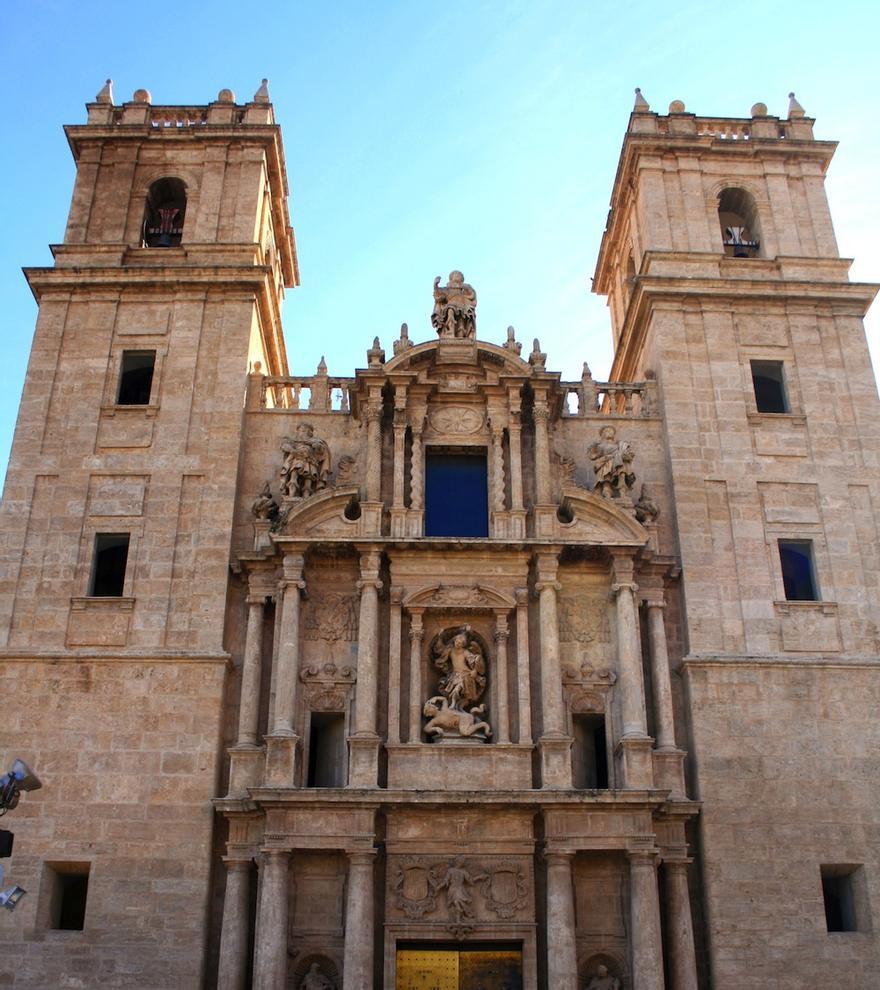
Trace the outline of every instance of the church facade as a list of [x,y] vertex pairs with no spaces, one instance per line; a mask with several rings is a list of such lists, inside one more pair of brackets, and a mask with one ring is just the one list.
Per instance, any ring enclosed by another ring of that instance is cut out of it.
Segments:
[[109,84],[88,107],[88,123],[65,128],[78,170],[67,229],[52,267],[25,270],[40,310],[3,501],[0,670],[8,699],[4,755],[25,757],[44,782],[14,813],[16,847],[6,871],[29,894],[3,922],[0,979],[7,986],[254,990],[731,990],[745,986],[866,988],[880,984],[880,953],[871,915],[880,911],[878,528],[880,412],[862,321],[876,289],[851,282],[837,248],[822,182],[833,153],[794,98],[785,120],[757,104],[745,119],[698,117],[677,102],[659,115],[638,95],[625,136],[593,285],[608,300],[616,351],[610,381],[563,381],[539,346],[481,338],[477,291],[459,271],[435,280],[424,331],[371,347],[353,376],[290,375],[279,316],[284,290],[299,283],[282,143],[265,84],[243,105],[226,89],[208,106],[155,106],[145,89],[116,106]]

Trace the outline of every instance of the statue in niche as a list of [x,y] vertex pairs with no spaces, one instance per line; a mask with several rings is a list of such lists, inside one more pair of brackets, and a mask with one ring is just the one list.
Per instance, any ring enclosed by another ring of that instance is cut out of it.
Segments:
[[486,684],[486,666],[480,645],[475,638],[468,639],[469,628],[465,628],[455,633],[449,641],[445,643],[442,636],[434,647],[434,664],[443,674],[439,686],[440,692],[448,700],[450,708],[460,711],[469,711],[482,695]]
[[329,449],[325,441],[314,436],[314,429],[310,424],[302,423],[297,426],[295,438],[285,437],[280,445],[284,455],[280,476],[282,496],[288,498],[306,498],[327,487],[331,468],[331,461]]
[[446,889],[446,897],[447,905],[457,924],[468,921],[473,918],[472,897],[467,888],[489,878],[486,874],[471,876],[466,867],[463,857],[456,857],[447,869],[445,875],[437,884],[437,889]]
[[475,339],[475,311],[478,297],[472,286],[465,282],[463,274],[459,271],[451,271],[447,286],[440,286],[440,276],[435,277],[433,293],[434,306],[431,318],[432,325],[441,338]]
[[320,968],[318,962],[313,962],[310,967],[308,972],[300,984],[299,990],[335,990],[335,984],[320,972]]
[[257,520],[269,520],[274,518],[278,512],[278,506],[271,493],[269,482],[267,480],[263,487],[252,505],[252,513]]
[[610,975],[608,969],[604,964],[600,964],[597,968],[595,976],[593,975],[586,986],[585,990],[620,990],[620,982],[618,978]]
[[600,429],[600,439],[592,444],[589,449],[589,456],[591,460],[596,481],[595,489],[602,497],[610,499],[628,498],[635,480],[632,464],[635,455],[631,445],[625,440],[617,441],[615,427],[609,425]]
[[429,720],[424,730],[427,735],[440,740],[448,733],[464,738],[474,737],[474,741],[485,741],[492,733],[488,723],[477,717],[485,712],[485,705],[476,706],[467,712],[451,708],[447,698],[439,695],[431,698],[424,704],[423,713]]
[[640,496],[634,507],[637,520],[641,523],[651,523],[655,522],[661,510],[651,494],[647,485],[643,483]]

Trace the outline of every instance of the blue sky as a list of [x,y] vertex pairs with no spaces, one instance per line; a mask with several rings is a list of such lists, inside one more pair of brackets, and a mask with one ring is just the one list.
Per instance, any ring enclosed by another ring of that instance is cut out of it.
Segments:
[[[19,268],[52,263],[47,244],[62,241],[74,168],[61,127],[85,121],[84,105],[111,76],[117,104],[146,87],[156,104],[207,103],[226,86],[244,103],[266,75],[284,140],[303,285],[286,296],[284,323],[292,373],[311,373],[324,353],[331,374],[350,374],[377,334],[388,351],[404,320],[414,340],[429,339],[432,278],[459,267],[478,292],[478,335],[500,343],[510,323],[527,348],[539,336],[550,367],[576,378],[585,359],[600,378],[611,366],[610,328],[604,301],[588,292],[635,85],[660,113],[676,98],[698,115],[745,116],[757,100],[784,117],[790,89],[816,120],[816,135],[841,142],[827,183],[841,254],[857,259],[850,274],[855,280],[880,280],[880,208],[876,191],[880,130],[876,125],[878,5],[852,2],[703,3],[483,2],[272,2],[252,6],[224,1],[138,4],[61,0],[0,4],[0,79],[6,107],[0,162],[4,235],[0,243],[3,355],[0,371],[0,468],[5,469],[37,309]],[[868,323],[870,341],[880,347],[880,316],[874,311]]]

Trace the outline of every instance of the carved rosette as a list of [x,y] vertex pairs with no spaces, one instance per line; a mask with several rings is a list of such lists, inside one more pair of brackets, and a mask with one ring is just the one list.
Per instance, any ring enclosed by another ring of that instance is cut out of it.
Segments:
[[451,406],[447,405],[437,407],[431,410],[428,416],[429,429],[436,434],[455,436],[465,436],[474,434],[482,430],[484,425],[484,415],[482,410],[472,406]]

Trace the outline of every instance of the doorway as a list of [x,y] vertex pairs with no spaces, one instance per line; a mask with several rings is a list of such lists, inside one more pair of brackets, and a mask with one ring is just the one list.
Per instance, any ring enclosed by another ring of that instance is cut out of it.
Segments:
[[429,944],[403,947],[397,949],[396,990],[523,990],[521,946],[490,944],[461,946]]

